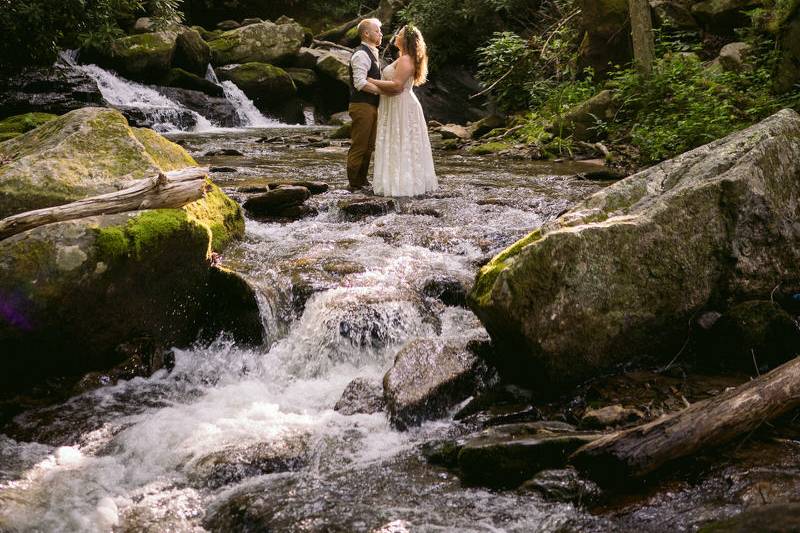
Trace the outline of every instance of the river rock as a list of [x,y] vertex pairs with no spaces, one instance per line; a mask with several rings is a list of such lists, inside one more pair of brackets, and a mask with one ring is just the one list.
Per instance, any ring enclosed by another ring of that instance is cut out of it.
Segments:
[[304,39],[304,30],[299,24],[287,24],[277,25],[267,21],[259,24],[254,24],[228,31],[209,43],[212,55],[212,63],[216,66],[238,63],[259,62],[280,65],[289,63],[300,49]]
[[99,64],[117,71],[127,78],[138,80],[153,81],[167,73],[171,67],[176,47],[177,34],[173,31],[159,31],[122,37],[113,41],[109,47],[95,50],[100,60]]
[[65,65],[57,64],[51,67],[26,69],[12,76],[0,77],[0,116],[6,117],[31,112],[41,112],[59,115],[81,108],[95,105],[100,106],[106,104],[95,81],[85,73]]
[[393,366],[386,374],[383,382],[386,401],[391,423],[399,429],[405,429],[418,424],[425,420],[438,418],[445,415],[448,410],[474,393],[480,385],[482,376],[485,372],[485,365],[465,343],[455,342],[447,342],[437,339],[415,339],[407,343],[397,355]]
[[749,16],[744,12],[762,5],[760,0],[706,0],[695,3],[691,6],[692,14],[705,28],[714,33],[723,34],[733,34],[736,28],[750,26]]
[[285,70],[269,64],[256,62],[250,62],[241,64],[226,65],[215,70],[220,80],[230,80],[246,94],[260,108],[272,108],[280,104],[280,101],[293,97],[296,92],[296,88],[290,76]]
[[524,424],[512,424],[490,428],[482,432],[476,437],[466,442],[458,454],[458,465],[462,475],[462,481],[468,485],[477,485],[495,488],[514,488],[544,469],[563,468],[570,454],[580,447],[598,438],[598,434],[580,432],[568,424],[557,422],[533,422]]
[[379,412],[385,409],[385,401],[383,395],[383,389],[380,382],[369,380],[365,378],[356,378],[347,385],[341,397],[334,406],[334,410],[344,415],[348,416],[356,414],[371,414]]
[[[131,128],[120,112],[112,109],[87,107],[63,115],[34,130],[0,145],[0,158],[8,161],[0,167],[0,218],[19,212],[71,202],[89,196],[116,191],[127,181],[154,175],[161,171],[167,171],[194,165],[194,160],[180,147],[149,130]],[[102,157],[97,154],[110,154]]]
[[602,491],[595,483],[590,480],[582,479],[577,471],[572,468],[565,469],[545,470],[537,474],[520,487],[521,491],[535,493],[550,501],[567,502],[579,505],[589,505],[597,501],[601,495]]
[[217,29],[225,31],[228,31],[240,28],[241,25],[235,20],[223,20],[216,24]]
[[322,52],[317,59],[316,68],[320,73],[349,87],[350,80],[349,75],[349,63],[350,55],[347,51],[333,49]]
[[[202,327],[209,275],[208,253],[221,250],[230,240],[243,235],[244,223],[239,206],[210,183],[206,197],[181,208],[107,215],[45,225],[0,241],[0,298],[8,304],[0,322],[0,342],[4,346],[2,363],[4,386],[32,383],[51,374],[79,374],[116,365],[115,346],[133,337],[148,336],[167,346],[188,345]],[[61,204],[118,189],[141,177],[197,164],[183,149],[152,131],[130,128],[119,111],[102,108],[86,108],[63,115],[36,129],[0,144],[0,157],[9,161],[0,168],[0,206],[3,216],[40,207]]]
[[[241,121],[232,103],[224,97],[210,96],[204,92],[176,87],[168,87],[158,86],[156,90],[176,102],[208,119],[212,122],[222,127],[236,127],[241,126]],[[123,112],[130,121],[131,112]],[[152,119],[147,119],[148,125],[152,125]],[[148,117],[142,117],[143,120]]]
[[745,58],[751,47],[747,43],[741,42],[728,43],[721,49],[718,60],[724,71],[739,71],[744,67]]
[[224,97],[224,92],[221,86],[214,83],[204,78],[180,68],[171,68],[167,74],[160,79],[160,84],[164,86],[173,87],[202,92],[210,96],[219,98]]
[[343,111],[341,112],[335,113],[331,115],[328,122],[332,125],[337,125],[339,126],[352,123],[352,119],[347,111]]
[[618,107],[613,98],[613,93],[609,90],[604,90],[593,97],[567,111],[548,128],[548,132],[563,138],[571,137],[576,140],[586,141],[595,139],[598,135],[592,128],[597,124],[598,120],[607,121],[612,121]]
[[699,30],[698,24],[691,12],[691,0],[651,0],[650,3],[655,20],[656,25],[683,30]]
[[294,83],[298,90],[308,90],[315,86],[318,82],[318,77],[313,70],[300,68],[287,68],[286,71],[289,76]]
[[581,426],[591,428],[603,428],[621,425],[643,419],[644,417],[643,413],[636,409],[630,408],[626,408],[618,404],[596,409],[588,409],[581,418]]
[[756,531],[763,533],[792,533],[800,531],[800,503],[780,503],[774,504],[755,505],[746,509],[734,517],[714,522],[706,525],[700,530],[704,533],[750,533]]
[[192,29],[186,28],[177,35],[176,42],[176,46],[173,61],[173,65],[201,77],[205,76],[208,64],[210,63],[211,55],[210,49],[208,45],[202,38],[199,32]]
[[281,436],[274,440],[244,445],[231,445],[202,457],[188,466],[190,477],[194,484],[214,489],[252,477],[295,470],[306,465],[308,458],[308,434],[298,433]]
[[45,113],[27,113],[25,114],[12,116],[0,121],[0,142],[4,141],[36,128],[56,118],[56,115]]
[[276,214],[288,207],[299,205],[310,197],[310,191],[304,187],[293,186],[289,185],[272,189],[265,193],[252,197],[245,201],[243,206],[249,213],[259,216],[280,216]]
[[[264,20],[258,17],[252,17],[250,18],[246,18],[242,20],[241,25],[242,26],[247,26],[249,25],[262,23],[265,21]],[[276,20],[276,24],[280,24],[280,22]]]
[[501,253],[481,269],[468,301],[506,357],[497,362],[505,374],[521,382],[556,385],[578,381],[645,354],[672,357],[684,343],[690,318],[704,308],[719,309],[737,301],[769,296],[778,284],[778,293],[800,293],[800,227],[796,224],[800,191],[800,114],[786,109],[756,125],[652,167],[603,189]]
[[472,135],[470,131],[467,127],[455,124],[446,124],[437,129],[444,139],[457,139],[466,140],[470,139]]
[[426,296],[437,299],[446,305],[451,306],[465,307],[468,290],[468,282],[454,278],[445,276],[435,276],[425,281],[421,292]]
[[395,210],[395,202],[390,198],[384,198],[361,196],[339,201],[337,205],[348,220],[359,220],[369,216],[383,216]]

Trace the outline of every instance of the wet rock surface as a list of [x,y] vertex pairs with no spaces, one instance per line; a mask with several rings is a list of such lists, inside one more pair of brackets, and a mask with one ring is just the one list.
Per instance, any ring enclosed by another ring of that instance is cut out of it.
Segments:
[[482,268],[470,298],[471,308],[479,315],[494,340],[519,354],[501,362],[507,375],[527,383],[571,384],[645,353],[663,357],[677,353],[687,337],[686,326],[693,314],[717,303],[727,306],[757,296],[766,297],[782,279],[782,293],[796,291],[799,231],[790,221],[797,211],[796,202],[786,200],[800,195],[793,172],[800,155],[800,115],[787,109],[750,128],[667,161],[609,186],[506,250]]
[[394,364],[384,377],[383,383],[388,410],[392,424],[401,429],[418,424],[423,420],[441,417],[450,408],[471,395],[481,386],[482,378],[486,373],[485,365],[465,342],[445,342],[421,339],[411,341],[397,354]]
[[334,410],[342,414],[347,416],[355,414],[371,414],[379,412],[385,409],[385,401],[383,395],[383,388],[380,382],[376,381],[372,381],[365,378],[357,378],[350,382],[343,392],[341,397],[334,406]]

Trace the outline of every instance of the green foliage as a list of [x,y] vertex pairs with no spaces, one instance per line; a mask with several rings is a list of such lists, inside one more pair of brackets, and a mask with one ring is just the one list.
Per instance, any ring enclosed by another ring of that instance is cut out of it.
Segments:
[[643,162],[656,162],[686,151],[748,126],[791,103],[792,95],[779,98],[771,94],[769,90],[772,70],[775,58],[766,41],[754,48],[749,66],[740,72],[725,72],[720,69],[706,69],[696,56],[675,54],[666,56],[655,63],[652,77],[645,79],[631,69],[620,70],[613,74],[610,85],[615,88],[622,106],[612,132],[621,137],[629,136],[631,143],[640,150]]
[[139,16],[150,15],[161,25],[167,24],[181,20],[182,16],[179,10],[181,0],[61,0],[54,2],[47,0],[0,0],[0,34],[4,35],[0,43],[0,69],[12,69],[31,64],[48,64],[54,61],[59,49],[88,45],[103,46],[111,39],[124,33],[121,26]]

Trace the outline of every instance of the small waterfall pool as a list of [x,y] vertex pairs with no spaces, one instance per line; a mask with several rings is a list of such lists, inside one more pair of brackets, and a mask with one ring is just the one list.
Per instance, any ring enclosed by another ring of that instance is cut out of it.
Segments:
[[[510,531],[605,530],[608,523],[569,504],[550,503],[528,496],[463,488],[451,473],[427,465],[419,450],[424,443],[464,431],[448,419],[429,422],[406,433],[391,428],[384,414],[345,416],[332,409],[347,384],[357,376],[379,381],[402,345],[413,338],[480,336],[484,329],[470,311],[427,300],[420,292],[424,281],[436,275],[470,281],[479,263],[600,186],[571,176],[583,167],[435,155],[441,189],[425,198],[401,200],[395,213],[354,222],[343,219],[337,203],[350,196],[344,189],[344,146],[311,147],[318,130],[294,128],[174,135],[202,163],[237,167],[237,173],[217,175],[217,181],[235,196],[234,187],[267,178],[312,179],[329,182],[331,190],[312,199],[320,214],[292,223],[247,222],[246,239],[226,252],[223,263],[243,273],[259,291],[269,342],[259,349],[243,349],[223,336],[211,344],[176,351],[176,368],[78,396],[61,405],[22,414],[0,441],[0,531],[376,531]],[[341,323],[370,330],[362,343],[341,334]],[[204,157],[206,152],[224,147],[239,150],[244,156]],[[297,306],[292,294],[301,286],[313,293],[303,306]],[[280,139],[272,143],[255,142],[264,136]]]

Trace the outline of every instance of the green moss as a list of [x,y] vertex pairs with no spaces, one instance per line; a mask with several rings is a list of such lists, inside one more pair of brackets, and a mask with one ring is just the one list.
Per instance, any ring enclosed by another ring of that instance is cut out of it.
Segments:
[[494,154],[510,148],[512,147],[509,144],[501,142],[489,142],[469,148],[468,152],[473,155],[485,155]]
[[187,205],[183,208],[188,216],[189,220],[196,222],[206,228],[210,233],[211,250],[219,252],[232,240],[241,238],[244,234],[244,219],[239,204],[223,193],[221,189],[209,181],[210,190],[206,194],[205,198]]
[[348,41],[359,41],[360,39],[359,31],[358,30],[358,26],[354,26],[345,33],[345,39]]
[[509,266],[508,261],[520,253],[521,250],[528,245],[539,241],[542,237],[541,229],[538,229],[511,245],[496,256],[486,265],[480,269],[474,288],[469,297],[481,306],[488,305],[492,289],[499,274]]
[[123,228],[113,226],[106,228],[101,228],[97,229],[96,244],[99,256],[108,262],[126,256],[129,250],[129,245],[127,237]]
[[0,142],[2,142],[16,137],[22,134],[20,133],[6,133],[0,132]]
[[97,229],[97,242],[99,258],[107,263],[122,258],[133,258],[139,261],[146,256],[148,251],[157,248],[159,241],[170,237],[186,230],[188,226],[194,224],[189,218],[186,212],[180,209],[158,209],[143,212],[129,221],[124,227],[115,226]]
[[192,166],[197,166],[196,161],[179,145],[168,140],[154,131],[146,128],[132,128],[133,135],[144,147],[147,154],[151,156],[157,165],[164,171],[170,171]]
[[27,113],[20,115],[12,116],[0,121],[0,134],[5,133],[21,134],[34,129],[52,120],[57,118],[57,115],[46,113]]

